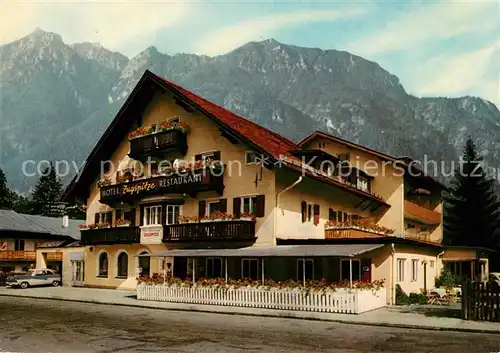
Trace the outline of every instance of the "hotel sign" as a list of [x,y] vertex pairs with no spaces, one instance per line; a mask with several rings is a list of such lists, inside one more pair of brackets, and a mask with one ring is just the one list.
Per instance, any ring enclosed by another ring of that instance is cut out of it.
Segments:
[[117,201],[129,199],[135,199],[150,195],[158,194],[177,193],[196,193],[197,191],[210,190],[212,186],[218,186],[214,184],[222,184],[222,176],[215,176],[208,173],[165,176],[156,177],[119,184],[102,187],[100,190],[101,201]]

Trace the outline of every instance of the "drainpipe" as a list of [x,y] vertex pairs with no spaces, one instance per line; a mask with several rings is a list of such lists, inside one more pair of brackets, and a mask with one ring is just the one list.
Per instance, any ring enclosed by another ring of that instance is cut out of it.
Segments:
[[394,305],[395,305],[395,278],[394,280],[395,274],[395,265],[394,261],[395,257],[394,258],[395,252],[395,247],[393,242],[391,245],[391,304]]
[[439,258],[444,255],[444,251],[443,251],[439,253],[436,258],[436,277],[438,277],[440,275],[439,270],[438,263],[439,265]]
[[276,209],[274,213],[273,237],[273,241],[274,245],[277,245],[277,239],[276,235],[277,225],[277,210],[279,209],[280,197],[282,194],[288,191],[293,188],[297,185],[303,180],[303,176],[300,176],[295,182],[276,194]]

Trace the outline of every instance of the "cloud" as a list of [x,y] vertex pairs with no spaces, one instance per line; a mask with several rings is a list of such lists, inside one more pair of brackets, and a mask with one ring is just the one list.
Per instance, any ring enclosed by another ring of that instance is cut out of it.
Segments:
[[420,67],[414,71],[414,80],[410,84],[413,88],[414,93],[423,96],[439,95],[454,96],[474,94],[491,101],[500,106],[500,82],[499,78],[498,65],[500,54],[500,41],[498,41],[480,48],[459,54],[453,53],[442,54],[426,62]]
[[177,24],[188,15],[190,4],[182,1],[154,2],[141,2],[113,1],[101,2],[97,1],[51,2],[19,2],[8,0],[1,5],[0,18],[0,44],[5,44],[33,32],[37,26],[44,30],[62,34],[65,41],[69,43],[87,41],[100,42],[103,46],[115,50],[121,50],[128,54],[134,54],[145,46],[151,44],[156,37],[156,31]]
[[347,46],[346,50],[361,55],[370,56],[390,52],[414,49],[430,41],[435,41],[457,37],[466,34],[480,34],[497,28],[499,20],[498,13],[500,5],[495,2],[472,2],[442,2],[430,5],[423,5],[416,9],[387,22],[382,30],[358,40]]
[[208,33],[195,43],[194,47],[194,51],[199,54],[216,55],[228,52],[236,47],[261,37],[271,37],[273,31],[306,23],[314,22],[342,20],[353,18],[362,15],[366,11],[361,9],[353,9],[341,11],[337,10],[321,11],[317,10],[290,12],[267,17],[249,20],[232,25],[220,28]]

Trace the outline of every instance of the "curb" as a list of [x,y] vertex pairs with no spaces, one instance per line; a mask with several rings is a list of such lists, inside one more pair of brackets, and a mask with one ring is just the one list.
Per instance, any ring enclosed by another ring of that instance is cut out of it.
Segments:
[[427,326],[407,324],[398,324],[383,322],[377,322],[355,321],[339,319],[332,319],[308,317],[303,317],[279,312],[275,314],[269,313],[264,313],[258,314],[239,312],[223,312],[206,309],[206,310],[195,308],[170,308],[146,306],[136,304],[114,303],[109,303],[100,301],[76,299],[70,299],[59,297],[22,296],[11,294],[0,293],[0,297],[28,298],[29,299],[48,300],[73,302],[115,306],[140,308],[154,310],[181,311],[186,311],[211,314],[228,315],[235,315],[259,317],[270,317],[291,319],[317,321],[369,326],[411,329],[434,331],[446,331],[472,333],[495,334],[500,336],[500,330],[479,329],[448,327]]

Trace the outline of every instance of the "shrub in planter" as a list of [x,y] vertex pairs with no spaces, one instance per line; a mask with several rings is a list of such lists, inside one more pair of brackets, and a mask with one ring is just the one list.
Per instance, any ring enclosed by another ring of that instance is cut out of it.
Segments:
[[427,304],[428,300],[427,296],[423,294],[419,293],[410,293],[409,297],[408,295],[409,304],[416,304],[423,305]]
[[404,292],[399,284],[397,284],[395,289],[396,293],[396,305],[408,305],[409,303],[409,296]]
[[435,283],[436,287],[448,287],[450,288],[457,287],[460,283],[461,282],[459,277],[454,275],[448,268],[444,267],[441,272],[441,275],[437,278]]

